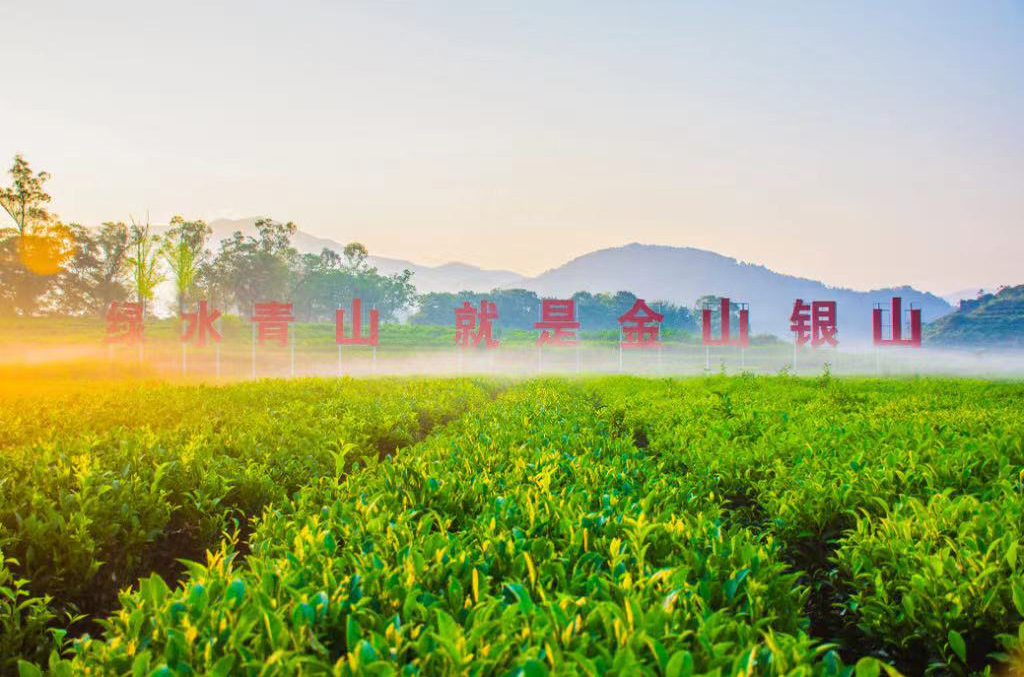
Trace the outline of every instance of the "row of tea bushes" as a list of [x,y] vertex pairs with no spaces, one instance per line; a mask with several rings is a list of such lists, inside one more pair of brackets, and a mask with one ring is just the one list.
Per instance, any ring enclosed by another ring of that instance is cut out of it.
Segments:
[[780,540],[794,569],[808,573],[816,635],[893,658],[908,672],[932,670],[959,674],[983,669],[1002,648],[1001,634],[1016,634],[1024,615],[1024,579],[1016,554],[1024,545],[1024,491],[1024,386],[1018,383],[927,380],[837,380],[826,376],[819,379],[769,378],[712,378],[681,381],[597,380],[588,385],[602,404],[602,416],[636,444],[686,478],[698,493],[712,493],[723,500],[731,518]]
[[[219,388],[163,385],[44,400],[23,399],[0,404],[0,414],[9,426],[0,458],[0,548],[11,559],[8,576],[26,580],[20,589],[48,602],[52,612],[104,614],[115,608],[117,591],[153,571],[173,579],[182,570],[177,558],[201,558],[208,547],[216,548],[224,530],[248,530],[248,520],[272,502],[283,501],[314,478],[342,474],[347,468],[415,443],[435,427],[489,401],[501,385],[492,381],[423,379],[343,380],[258,381]],[[3,608],[1,643],[32,635],[35,605],[18,610],[23,601]]]
[[[806,595],[774,539],[729,520],[714,498],[691,491],[687,476],[669,471],[663,458],[637,448],[602,419],[589,392],[562,382],[548,381],[520,385],[401,454],[340,477],[326,477],[267,510],[251,538],[251,554],[241,563],[227,543],[173,591],[156,575],[122,598],[123,609],[106,623],[105,637],[78,642],[70,659],[50,661],[50,674],[137,675],[654,675],[677,677],[706,674],[849,675],[852,671],[832,648],[807,636]],[[858,663],[857,675],[877,675],[882,666],[871,658]],[[36,667],[22,665],[22,675],[38,675]]]

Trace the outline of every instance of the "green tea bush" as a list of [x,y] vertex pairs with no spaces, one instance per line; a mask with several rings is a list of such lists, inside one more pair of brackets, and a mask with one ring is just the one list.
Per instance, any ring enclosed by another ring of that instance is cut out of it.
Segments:
[[2,410],[7,420],[35,420],[7,435],[8,448],[0,449],[0,541],[18,562],[16,569],[35,595],[50,595],[61,608],[97,613],[110,609],[118,590],[151,571],[174,577],[180,557],[201,558],[205,549],[216,546],[222,532],[237,523],[246,531],[248,520],[273,501],[282,501],[313,478],[341,473],[357,459],[391,454],[425,436],[430,429],[490,400],[498,385],[479,381],[422,379],[366,381],[347,379],[246,383],[222,388],[167,386],[123,390],[89,400],[76,396],[64,401],[19,401]]
[[687,675],[711,672],[760,674],[846,674],[835,652],[808,637],[802,607],[806,592],[780,559],[776,543],[725,521],[719,507],[679,490],[679,478],[662,473],[657,462],[601,423],[587,394],[560,384],[544,383],[513,389],[484,411],[472,412],[451,427],[396,457],[346,476],[319,481],[282,506],[270,508],[251,539],[252,553],[241,567],[228,549],[211,557],[205,566],[192,565],[189,583],[172,592],[156,577],[143,582],[138,592],[123,596],[124,610],[108,622],[106,640],[80,642],[74,658],[54,670],[150,674],[480,674],[620,674]]

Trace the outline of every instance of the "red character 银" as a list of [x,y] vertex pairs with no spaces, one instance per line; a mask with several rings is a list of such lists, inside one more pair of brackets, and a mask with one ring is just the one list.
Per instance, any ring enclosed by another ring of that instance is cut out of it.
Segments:
[[804,345],[809,342],[815,348],[827,343],[833,346],[837,346],[837,318],[836,301],[814,301],[809,305],[801,299],[796,299],[790,319],[791,323],[790,329],[796,336],[796,345]]

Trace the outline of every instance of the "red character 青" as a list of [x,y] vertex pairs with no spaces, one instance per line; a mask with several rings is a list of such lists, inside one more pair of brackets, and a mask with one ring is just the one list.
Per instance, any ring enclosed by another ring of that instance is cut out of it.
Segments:
[[107,324],[105,342],[110,343],[124,343],[132,345],[143,341],[143,304],[139,302],[115,302],[111,303],[105,317]]
[[377,347],[379,339],[379,312],[376,308],[372,308],[369,313],[370,328],[368,336],[362,336],[362,324],[361,299],[355,297],[352,302],[352,334],[349,338],[345,336],[344,325],[344,310],[339,308],[336,312],[336,345],[364,345]]
[[712,337],[712,317],[714,312],[713,308],[706,306],[702,309],[702,344],[706,346],[718,346],[733,345],[745,348],[749,346],[749,310],[745,304],[739,304],[739,338],[735,339],[731,337],[730,318],[731,303],[729,298],[720,298],[720,332],[718,340]]
[[181,313],[180,317],[185,323],[184,332],[180,338],[182,343],[192,342],[201,347],[205,345],[208,339],[217,343],[222,342],[222,335],[218,332],[213,323],[222,315],[219,310],[209,310],[207,301],[203,300],[198,303],[197,313]]
[[790,319],[791,323],[790,329],[795,333],[797,345],[804,345],[810,342],[812,347],[818,347],[826,343],[837,347],[837,307],[835,301],[814,301],[809,305],[801,299],[797,299],[794,304]]
[[659,346],[658,337],[661,323],[664,319],[664,315],[653,311],[642,299],[636,299],[633,305],[628,312],[618,318],[618,322],[621,326],[624,340],[619,343],[622,348],[633,349],[641,349]]
[[485,348],[493,348],[498,346],[499,342],[492,338],[492,321],[498,318],[496,306],[493,302],[481,300],[479,310],[473,307],[469,301],[464,301],[462,306],[454,309],[456,333],[454,343],[465,348],[471,344],[477,347],[483,340]]
[[883,315],[886,311],[881,304],[875,304],[872,315],[873,333],[873,343],[877,346],[884,346],[899,345],[913,347],[921,347],[922,326],[921,309],[911,307],[908,312],[909,318],[910,338],[903,339],[903,314],[901,297],[893,297],[891,301],[891,336],[883,339]]
[[270,302],[254,304],[254,312],[250,320],[257,325],[257,338],[259,345],[264,345],[267,340],[275,341],[281,346],[287,346],[289,342],[289,331],[290,325],[295,319],[292,313],[293,307],[292,303]]
[[547,344],[554,346],[571,346],[577,344],[575,330],[580,327],[580,323],[575,320],[575,302],[572,298],[567,300],[546,299],[542,301],[542,320],[534,325],[537,329],[543,329],[535,344],[539,346]]

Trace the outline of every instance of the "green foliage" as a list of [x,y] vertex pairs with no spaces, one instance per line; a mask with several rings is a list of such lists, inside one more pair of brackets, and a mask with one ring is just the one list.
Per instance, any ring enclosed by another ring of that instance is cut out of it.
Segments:
[[[55,613],[115,572],[120,593],[99,628],[41,661],[39,639],[21,643],[21,674],[188,675],[810,675],[989,674],[1020,651],[1024,612],[1024,473],[1024,387],[1015,383],[915,380],[844,380],[825,372],[820,378],[548,379],[514,383],[419,379],[270,381],[218,388],[150,387],[1,411],[4,507],[0,537],[20,562],[10,567],[40,601],[42,613]],[[171,554],[187,559],[180,570],[162,566]]]
[[[468,300],[476,308],[484,299],[497,303],[499,310],[499,318],[495,323],[496,328],[508,331],[526,330],[535,332],[534,325],[541,317],[541,298],[535,292],[519,289],[496,289],[486,293],[467,292],[451,293],[436,292],[420,295],[417,313],[410,318],[410,323],[417,325],[452,325],[454,318],[454,310]],[[619,317],[629,311],[637,297],[630,292],[621,291],[614,294],[608,293],[593,294],[588,292],[576,292],[572,297],[576,303],[576,316],[585,332],[613,332],[618,340]],[[697,317],[687,308],[661,301],[649,301],[649,307],[665,316],[662,326],[666,331],[689,332],[698,332]]]

